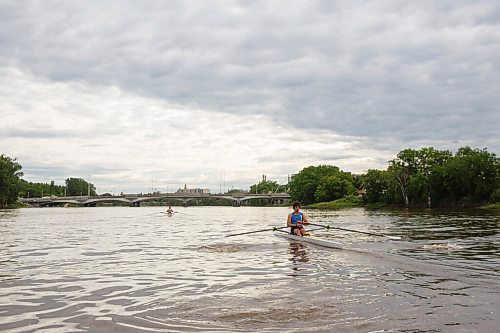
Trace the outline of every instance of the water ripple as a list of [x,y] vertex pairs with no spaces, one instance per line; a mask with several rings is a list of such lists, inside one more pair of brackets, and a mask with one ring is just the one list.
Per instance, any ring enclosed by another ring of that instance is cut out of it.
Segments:
[[361,209],[307,212],[314,221],[344,228],[405,236],[405,240],[397,242],[347,231],[316,231],[316,236],[342,244],[343,250],[333,250],[284,240],[267,233],[224,238],[225,233],[269,228],[284,220],[288,210],[283,208],[216,207],[178,208],[184,213],[171,216],[153,215],[161,209],[155,207],[133,208],[63,208],[24,209],[0,214],[0,331],[5,332],[211,332],[275,332],[320,331],[365,332],[388,331],[398,332],[494,331],[499,307],[499,281],[498,217],[464,212],[374,212]]

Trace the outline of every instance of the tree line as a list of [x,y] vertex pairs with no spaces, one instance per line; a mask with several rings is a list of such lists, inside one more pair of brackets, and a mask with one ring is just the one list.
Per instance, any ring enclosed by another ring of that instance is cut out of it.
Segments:
[[4,208],[9,206],[16,202],[20,188],[20,179],[23,175],[22,168],[20,164],[16,160],[6,156],[3,153],[0,157],[0,208]]
[[66,178],[64,186],[56,185],[52,180],[50,184],[44,183],[37,183],[29,182],[21,178],[23,176],[22,167],[16,160],[2,154],[0,157],[0,208],[5,208],[14,205],[19,197],[25,197],[64,196],[72,196],[87,195],[90,187],[90,195],[96,195],[96,189],[94,185],[80,178]]
[[77,196],[88,195],[90,190],[90,195],[93,196],[97,195],[95,186],[81,178],[74,178],[72,177],[65,180],[65,185],[56,185],[52,180],[50,184],[44,183],[35,183],[26,181],[21,178],[20,183],[19,196],[26,198],[33,197],[56,196]]
[[500,197],[500,159],[494,154],[489,152],[485,149],[473,149],[469,147],[462,147],[453,155],[449,150],[438,150],[431,147],[417,150],[411,149],[405,149],[398,153],[395,159],[391,160],[386,170],[369,170],[364,177],[364,183],[366,190],[366,198],[369,203],[378,203],[402,205],[406,207],[418,205],[430,207],[445,206],[473,206],[498,201]]
[[292,198],[308,204],[330,201],[350,196],[361,190],[365,190],[364,199],[365,203],[372,204],[394,205],[407,207],[414,206],[441,207],[446,206],[473,206],[498,201],[500,197],[500,159],[494,154],[489,152],[485,149],[473,149],[469,147],[462,147],[453,155],[449,150],[437,150],[432,147],[417,149],[405,149],[399,152],[394,159],[390,160],[386,170],[369,169],[365,175],[355,175],[342,171],[338,167],[326,165],[306,167],[293,177],[289,185]]
[[325,165],[310,166],[303,169],[295,175],[293,175],[289,184],[289,188],[290,194],[293,200],[297,200],[306,205],[322,202],[333,201],[351,195],[356,194],[357,190],[362,186],[362,177],[340,170],[337,166]]
[[[265,179],[250,187],[250,193],[289,192],[293,200],[297,200],[306,205],[322,202],[328,202],[357,195],[365,190],[364,203],[403,206],[407,207],[416,206],[438,207],[443,206],[474,206],[500,200],[500,158],[485,149],[473,149],[469,147],[462,147],[454,154],[447,150],[437,150],[432,147],[418,149],[405,149],[399,152],[394,159],[388,161],[388,167],[384,170],[369,169],[366,174],[358,175],[343,171],[336,166],[328,165],[310,166],[293,175],[288,185],[280,185],[273,181]],[[68,196],[87,195],[90,188],[90,195],[96,195],[95,186],[81,178],[67,178],[64,186],[55,185],[53,181],[49,184],[28,182],[22,179],[23,174],[21,166],[16,160],[2,154],[0,158],[0,208],[8,207],[16,202],[18,197]]]

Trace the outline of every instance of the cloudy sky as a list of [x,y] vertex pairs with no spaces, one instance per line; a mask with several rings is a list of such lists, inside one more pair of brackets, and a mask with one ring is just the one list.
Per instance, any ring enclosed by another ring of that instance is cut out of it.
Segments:
[[488,1],[325,1],[35,1],[1,0],[0,5],[0,153],[17,158],[24,171],[26,180],[62,184],[67,177],[87,178],[102,192],[147,192],[152,188],[165,192],[184,186],[210,188],[214,193],[223,188],[245,188],[258,182],[264,173],[270,179],[285,183],[288,175],[310,165],[333,164],[346,171],[360,173],[372,168],[386,169],[388,160],[404,148],[432,147],[453,150],[466,145],[500,154],[500,2]]

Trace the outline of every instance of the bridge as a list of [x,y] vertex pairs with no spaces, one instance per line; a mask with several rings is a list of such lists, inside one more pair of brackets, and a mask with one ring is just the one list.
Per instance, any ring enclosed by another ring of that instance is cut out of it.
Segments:
[[181,202],[183,206],[187,206],[189,201],[208,198],[218,198],[232,201],[234,206],[240,206],[242,202],[254,199],[264,199],[279,204],[283,204],[285,200],[288,200],[292,197],[287,193],[252,194],[243,192],[236,192],[231,194],[189,193],[176,193],[154,194],[126,194],[118,196],[85,196],[55,197],[55,196],[39,198],[19,198],[18,202],[29,205],[42,207],[49,206],[56,206],[68,204],[74,204],[80,206],[95,206],[99,203],[118,202],[122,202],[133,207],[139,207],[142,202],[151,201],[155,201],[176,200]]

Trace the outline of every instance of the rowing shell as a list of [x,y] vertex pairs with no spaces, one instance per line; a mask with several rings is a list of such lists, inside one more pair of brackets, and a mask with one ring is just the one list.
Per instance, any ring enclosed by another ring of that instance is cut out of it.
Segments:
[[274,234],[277,236],[300,242],[309,243],[329,248],[339,249],[343,249],[341,245],[337,243],[321,239],[311,236],[303,236],[303,237],[290,234],[291,233],[283,232],[275,232]]

